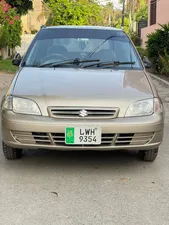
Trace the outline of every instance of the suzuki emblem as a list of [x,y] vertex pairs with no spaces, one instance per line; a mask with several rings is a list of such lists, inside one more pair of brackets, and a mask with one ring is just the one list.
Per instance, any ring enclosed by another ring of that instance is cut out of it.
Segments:
[[79,114],[80,117],[87,117],[88,115],[87,111],[83,109],[83,110],[80,111]]

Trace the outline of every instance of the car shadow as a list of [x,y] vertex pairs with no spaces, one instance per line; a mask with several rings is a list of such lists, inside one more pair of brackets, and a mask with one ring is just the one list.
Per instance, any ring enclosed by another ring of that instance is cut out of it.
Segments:
[[[52,168],[58,170],[76,171],[78,170],[79,172],[88,169],[88,171],[95,169],[110,170],[115,170],[121,168],[123,171],[126,168],[130,168],[134,169],[134,167],[140,167],[140,162],[142,166],[146,163],[139,160],[137,151],[99,151],[56,151],[42,150],[38,150],[34,151],[26,150],[24,153],[24,157],[20,160],[12,161],[12,164],[19,164],[19,168],[23,165],[24,169],[29,168],[39,167],[39,169],[45,170],[45,168]],[[11,161],[7,162],[11,163]]]

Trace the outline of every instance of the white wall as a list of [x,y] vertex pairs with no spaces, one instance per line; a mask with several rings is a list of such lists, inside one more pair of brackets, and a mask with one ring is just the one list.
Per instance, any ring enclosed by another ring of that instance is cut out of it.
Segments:
[[16,48],[16,52],[21,54],[23,56],[27,50],[28,48],[35,36],[34,34],[23,34],[22,36],[21,47],[18,47]]

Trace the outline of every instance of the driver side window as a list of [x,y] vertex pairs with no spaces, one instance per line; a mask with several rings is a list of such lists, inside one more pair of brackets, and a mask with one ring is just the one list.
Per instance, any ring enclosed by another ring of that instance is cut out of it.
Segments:
[[53,40],[52,39],[49,39],[45,40],[39,40],[35,43],[33,48],[32,48],[29,56],[27,60],[27,65],[37,65],[41,64],[42,59],[46,57],[48,54],[48,49],[52,46],[53,42]]

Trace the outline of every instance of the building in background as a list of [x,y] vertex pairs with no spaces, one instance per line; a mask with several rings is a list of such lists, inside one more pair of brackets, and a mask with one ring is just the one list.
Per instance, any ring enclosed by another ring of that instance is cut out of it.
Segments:
[[159,24],[164,24],[169,23],[169,0],[149,0],[148,13],[148,27],[142,29],[141,33],[141,37],[143,41],[143,47],[145,47],[145,43],[147,39],[147,35],[153,32],[157,29],[161,27],[160,26]]
[[45,16],[41,16],[39,20],[38,16],[44,11],[44,4],[43,6],[42,0],[33,0],[33,10],[28,12],[28,14],[22,17],[23,28],[23,32],[26,33],[31,33],[31,31],[35,30],[39,30],[41,26],[45,24]]

